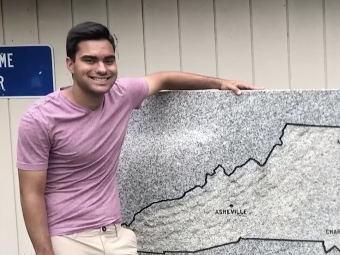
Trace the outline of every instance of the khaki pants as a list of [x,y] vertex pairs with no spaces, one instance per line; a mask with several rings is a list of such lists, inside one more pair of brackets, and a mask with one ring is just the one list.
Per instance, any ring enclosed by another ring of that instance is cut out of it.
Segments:
[[55,255],[137,255],[137,242],[135,233],[119,224],[117,225],[112,224],[98,229],[94,229],[70,235],[56,236],[51,237],[53,248]]

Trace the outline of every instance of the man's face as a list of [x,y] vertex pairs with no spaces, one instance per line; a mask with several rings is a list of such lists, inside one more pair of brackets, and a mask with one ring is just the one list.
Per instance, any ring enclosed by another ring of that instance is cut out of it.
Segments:
[[78,44],[79,49],[75,57],[75,62],[68,58],[67,59],[67,66],[71,73],[73,73],[74,79],[76,83],[84,92],[99,96],[108,92],[115,82],[117,78],[117,67],[115,59],[115,53],[111,43],[107,40],[92,40],[90,41],[84,41]]

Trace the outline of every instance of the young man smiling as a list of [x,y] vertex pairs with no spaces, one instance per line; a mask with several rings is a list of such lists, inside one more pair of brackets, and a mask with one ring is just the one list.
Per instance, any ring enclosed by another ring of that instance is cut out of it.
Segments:
[[73,27],[68,34],[66,44],[67,54],[66,65],[73,77],[72,86],[62,88],[36,101],[22,116],[19,128],[17,151],[17,164],[18,168],[22,209],[27,230],[37,255],[86,255],[137,254],[137,243],[135,233],[121,226],[120,203],[118,195],[116,175],[119,157],[130,115],[133,109],[139,108],[144,99],[162,90],[185,90],[212,89],[231,90],[238,95],[241,89],[262,89],[237,81],[227,80],[181,72],[159,72],[139,78],[125,78],[117,79],[117,65],[115,59],[115,45],[113,37],[105,26],[91,22],[86,22]]

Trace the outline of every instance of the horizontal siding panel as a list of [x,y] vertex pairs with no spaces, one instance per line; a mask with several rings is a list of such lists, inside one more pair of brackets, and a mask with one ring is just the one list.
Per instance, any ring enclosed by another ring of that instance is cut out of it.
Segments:
[[326,34],[327,64],[327,82],[328,80],[327,88],[334,89],[340,89],[340,29],[340,0],[325,0],[325,24]]
[[180,32],[181,54],[183,71],[196,73],[211,76],[216,76],[215,38],[214,29],[214,22],[213,1],[209,0],[179,0]]
[[[91,21],[100,23],[104,25],[107,25],[106,4],[106,0],[72,0],[73,5],[72,6],[73,24],[76,25],[83,22],[87,21]],[[59,0],[55,2],[59,3]]]
[[145,75],[144,48],[142,13],[142,5],[141,0],[108,0],[109,26],[112,33],[116,35],[118,39],[118,45],[116,54],[118,66],[118,73],[119,77],[137,77]]
[[0,254],[18,255],[18,247],[16,215],[15,192],[15,188],[13,180],[13,171],[11,149],[10,131],[10,127],[8,110],[8,100],[4,99],[0,99],[0,123],[1,121],[0,130],[0,154],[1,170],[0,199],[1,203],[0,218]]
[[249,83],[253,82],[251,46],[250,14],[249,5],[249,0],[215,0],[216,29],[217,45],[218,76],[224,78],[242,80]]
[[288,53],[287,44],[287,35],[286,2],[285,0],[278,0],[274,1],[270,0],[252,0],[253,37],[254,62],[255,78],[255,83],[268,89],[289,89]]
[[[38,44],[39,42],[39,37],[37,23],[36,0],[2,0],[4,32],[5,36],[5,43],[9,45]],[[19,248],[19,255],[24,254],[34,254],[34,250],[28,235],[25,225],[21,209],[18,178],[16,164],[13,165],[15,194],[16,199],[17,221],[18,238]],[[12,160],[16,163],[16,149],[17,137],[16,132],[18,125],[17,123],[13,123],[12,120],[21,117],[14,113],[23,101],[22,99],[11,99],[9,107],[10,112],[11,138],[12,138],[11,142],[13,155],[12,156]]]
[[325,63],[323,31],[323,19],[322,0],[288,0],[289,18],[290,51],[291,69],[291,85],[292,89],[325,89]]
[[36,0],[2,0],[3,14],[4,38],[6,44],[16,45],[17,44],[37,44],[38,42],[37,16],[36,9]]
[[[4,44],[4,36],[3,25],[3,21],[2,23],[3,18],[1,18],[0,21],[0,44]],[[0,13],[1,17],[3,17],[3,13],[1,1],[0,2]]]
[[180,63],[179,40],[177,9],[177,0],[169,0],[165,1],[153,0],[144,0],[144,19],[145,43],[146,73],[150,73],[160,71],[181,71]]
[[44,44],[48,44],[52,46],[54,53],[55,71],[55,75],[56,87],[58,88],[72,84],[72,77],[67,69],[65,60],[66,56],[66,39],[68,31],[72,26],[71,0],[37,0],[39,25],[40,43]]

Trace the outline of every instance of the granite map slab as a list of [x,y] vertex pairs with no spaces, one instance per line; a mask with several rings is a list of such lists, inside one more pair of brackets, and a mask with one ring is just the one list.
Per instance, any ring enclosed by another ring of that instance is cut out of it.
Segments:
[[340,90],[270,91],[246,91],[239,97],[228,91],[211,91],[181,91],[163,92],[144,101],[141,109],[133,111],[121,157],[118,176],[124,224],[137,233],[139,254],[327,254],[340,254]]

